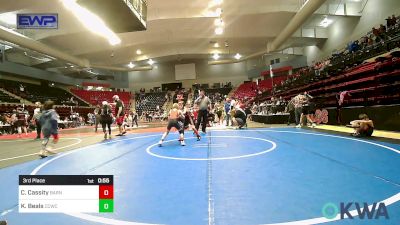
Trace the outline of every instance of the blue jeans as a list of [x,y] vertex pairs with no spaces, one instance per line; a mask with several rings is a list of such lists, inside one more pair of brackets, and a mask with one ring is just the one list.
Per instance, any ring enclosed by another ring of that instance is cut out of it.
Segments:
[[229,121],[232,126],[233,123],[230,113],[226,113],[226,126],[229,126]]

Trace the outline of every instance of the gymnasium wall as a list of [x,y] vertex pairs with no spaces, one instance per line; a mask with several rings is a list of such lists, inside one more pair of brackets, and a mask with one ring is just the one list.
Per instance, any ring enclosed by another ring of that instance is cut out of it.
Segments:
[[352,40],[358,39],[371,30],[373,26],[378,27],[381,23],[386,25],[385,19],[390,15],[394,14],[399,17],[400,13],[400,0],[368,0],[361,17],[344,16],[334,17],[335,22],[328,27],[328,38],[325,43],[320,46],[310,46],[304,48],[304,53],[307,57],[307,62],[310,66],[314,60],[318,61],[330,56],[335,49],[341,49],[347,45]]
[[[147,90],[154,87],[161,87],[161,83],[171,83],[182,82],[184,88],[190,88],[193,84],[198,83],[202,84],[207,83],[211,86],[215,83],[222,83],[231,82],[235,87],[248,79],[245,62],[222,65],[208,65],[208,59],[203,59],[201,60],[196,60],[188,62],[177,62],[159,63],[155,64],[153,70],[149,71],[137,71],[129,73],[129,88],[137,92],[140,88],[144,88]],[[195,63],[197,78],[194,80],[189,80],[175,81],[175,64],[181,64],[184,63]]]

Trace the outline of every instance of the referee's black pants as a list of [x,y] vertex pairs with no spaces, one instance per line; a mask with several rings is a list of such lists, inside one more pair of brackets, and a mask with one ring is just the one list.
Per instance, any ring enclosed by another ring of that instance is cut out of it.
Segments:
[[206,132],[206,129],[208,121],[208,110],[206,109],[204,110],[199,110],[198,113],[196,126],[195,126],[198,131],[199,129],[200,123],[202,123],[202,131],[205,132]]

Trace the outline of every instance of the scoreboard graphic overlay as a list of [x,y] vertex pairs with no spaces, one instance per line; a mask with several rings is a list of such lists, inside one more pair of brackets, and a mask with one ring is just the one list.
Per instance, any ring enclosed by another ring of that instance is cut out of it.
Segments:
[[114,212],[114,198],[113,175],[19,175],[19,212],[22,213],[110,213]]

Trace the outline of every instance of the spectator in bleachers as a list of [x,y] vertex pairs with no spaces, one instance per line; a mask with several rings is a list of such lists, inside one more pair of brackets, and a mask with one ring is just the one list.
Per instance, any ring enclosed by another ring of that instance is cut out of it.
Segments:
[[387,37],[386,30],[387,32],[386,26],[385,26],[382,24],[380,24],[379,31],[379,35],[382,40],[385,40]]
[[372,33],[375,37],[375,42],[380,42],[380,37],[379,39],[380,35],[380,32],[378,28],[377,30],[374,26],[372,29]]
[[372,46],[374,42],[373,43],[373,39],[372,36],[368,36],[368,46]]
[[391,16],[388,16],[387,20],[386,18],[385,21],[386,19],[386,24],[387,28],[389,28],[393,26],[394,24],[393,25],[393,20]]
[[386,31],[386,26],[385,26],[382,24],[380,24],[379,31],[381,34],[385,33]]
[[391,27],[396,27],[398,21],[395,15],[393,13],[391,20]]

